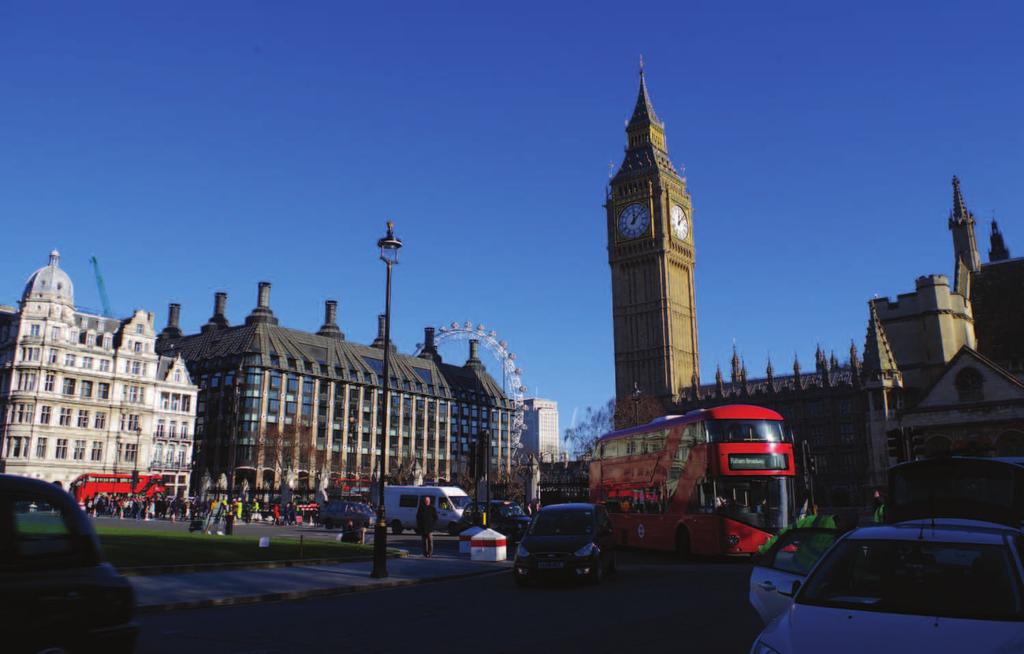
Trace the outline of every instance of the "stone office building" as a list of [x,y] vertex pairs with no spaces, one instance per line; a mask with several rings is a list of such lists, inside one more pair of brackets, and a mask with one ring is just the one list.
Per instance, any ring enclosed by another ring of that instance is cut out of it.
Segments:
[[468,361],[460,367],[443,362],[435,346],[433,328],[426,328],[424,350],[417,356],[399,353],[393,344],[390,359],[390,412],[381,407],[381,381],[384,347],[382,318],[378,323],[378,337],[370,346],[349,342],[337,324],[337,302],[326,301],[324,323],[315,334],[281,326],[270,307],[270,283],[260,282],[256,308],[238,325],[230,325],[226,313],[227,294],[216,293],[213,315],[198,333],[185,336],[179,327],[180,306],[171,304],[167,327],[161,332],[156,349],[166,356],[181,356],[199,385],[195,480],[206,485],[273,495],[287,488],[305,494],[330,485],[363,490],[377,473],[381,438],[387,453],[383,472],[391,479],[409,481],[418,470],[429,481],[457,480],[464,474],[469,442],[488,427],[494,438],[492,466],[508,472],[512,455],[510,444],[511,404],[478,357],[477,343],[471,341]]
[[47,265],[30,275],[18,308],[0,306],[0,471],[68,485],[84,473],[141,473],[162,475],[170,494],[187,495],[196,390],[181,359],[156,354],[153,315],[138,309],[127,319],[116,319],[75,308],[72,280],[60,266],[60,254],[52,251]]

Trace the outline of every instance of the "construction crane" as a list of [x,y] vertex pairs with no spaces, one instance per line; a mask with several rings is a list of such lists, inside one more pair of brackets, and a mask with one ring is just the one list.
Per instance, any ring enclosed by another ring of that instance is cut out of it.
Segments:
[[89,260],[93,268],[104,315],[108,316],[112,316],[113,314],[105,287],[104,280],[102,276],[97,258],[93,255]]

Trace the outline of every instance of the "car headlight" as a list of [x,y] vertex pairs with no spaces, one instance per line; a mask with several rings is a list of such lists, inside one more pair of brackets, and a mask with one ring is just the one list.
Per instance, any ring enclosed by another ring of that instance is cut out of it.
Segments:
[[780,654],[777,650],[769,646],[759,639],[754,645],[752,649],[750,654]]
[[519,544],[516,550],[515,554],[516,558],[526,558],[530,556],[530,552],[521,544]]
[[593,542],[586,544],[575,552],[574,556],[581,558],[588,557],[595,553],[597,549]]

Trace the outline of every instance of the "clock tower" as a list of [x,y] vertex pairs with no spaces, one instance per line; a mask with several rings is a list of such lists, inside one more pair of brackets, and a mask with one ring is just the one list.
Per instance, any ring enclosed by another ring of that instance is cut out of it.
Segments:
[[623,400],[638,388],[646,395],[653,395],[674,404],[681,390],[696,382],[699,376],[694,281],[694,235],[691,199],[685,183],[669,159],[664,127],[656,115],[650,100],[641,63],[639,91],[634,112],[626,127],[627,141],[624,159],[606,191],[608,253],[611,270],[616,386],[616,397]]

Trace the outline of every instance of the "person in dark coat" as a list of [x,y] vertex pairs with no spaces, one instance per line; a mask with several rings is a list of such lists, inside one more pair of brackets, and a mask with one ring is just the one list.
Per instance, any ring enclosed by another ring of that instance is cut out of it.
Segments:
[[433,546],[432,537],[432,533],[436,526],[438,519],[436,508],[432,506],[430,497],[423,497],[416,515],[416,523],[422,539],[424,556],[428,558],[432,556]]

